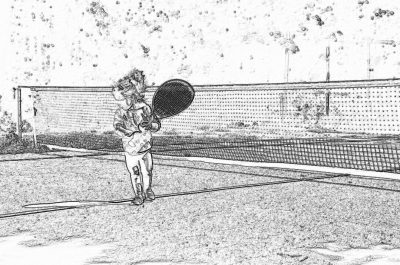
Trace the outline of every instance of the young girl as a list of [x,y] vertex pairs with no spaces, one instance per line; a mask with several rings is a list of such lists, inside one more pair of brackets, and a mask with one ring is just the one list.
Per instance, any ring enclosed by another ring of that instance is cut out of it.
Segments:
[[152,132],[156,132],[160,129],[161,125],[158,119],[153,116],[151,107],[144,101],[144,93],[146,89],[145,81],[145,77],[142,71],[134,69],[116,83],[113,87],[113,94],[115,99],[120,103],[114,117],[114,127],[118,135],[122,137],[122,141],[125,154],[125,158],[126,166],[129,172],[132,186],[134,193],[133,204],[140,205],[146,200],[151,201],[155,199],[155,195],[151,188],[153,164],[151,151],[152,143]]

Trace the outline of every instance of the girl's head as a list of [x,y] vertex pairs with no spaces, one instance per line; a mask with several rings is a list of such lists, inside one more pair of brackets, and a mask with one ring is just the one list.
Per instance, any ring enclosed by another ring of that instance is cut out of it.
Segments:
[[132,104],[136,102],[144,100],[144,94],[146,90],[145,77],[144,72],[135,68],[122,78],[117,81],[113,86],[112,92],[115,99],[119,101],[124,99],[128,104]]

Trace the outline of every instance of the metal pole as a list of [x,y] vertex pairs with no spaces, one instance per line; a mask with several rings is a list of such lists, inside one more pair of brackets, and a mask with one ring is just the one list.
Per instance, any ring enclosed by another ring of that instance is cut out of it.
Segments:
[[19,86],[16,91],[17,93],[17,112],[18,116],[17,123],[17,130],[19,139],[22,139],[22,104],[21,89]]
[[34,146],[36,149],[38,145],[37,144],[37,140],[36,123],[36,109],[34,99],[32,102],[32,108],[33,106],[32,113],[32,120],[33,134]]
[[368,44],[368,52],[367,67],[367,74],[368,80],[370,79],[371,75],[371,64],[370,60],[371,62],[370,56],[371,58],[371,50],[370,52],[371,45],[371,41],[369,41]]
[[[286,101],[287,93],[286,91],[282,91],[282,92],[280,95],[280,105],[281,123],[282,127],[283,125],[282,123],[284,122],[286,107]],[[285,68],[284,79],[286,83],[288,83],[289,73],[289,49],[287,48],[285,48]]]
[[330,80],[330,46],[327,46],[326,49],[326,65],[327,69],[326,80],[328,83]]
[[289,61],[290,55],[289,50],[287,47],[285,50],[285,82],[287,83],[289,80],[289,76],[290,66]]
[[[330,80],[330,46],[327,46],[326,49],[326,63],[327,71],[326,78],[326,82],[329,82]],[[327,90],[326,97],[326,113],[327,117],[329,115],[330,107],[330,92],[331,91]]]

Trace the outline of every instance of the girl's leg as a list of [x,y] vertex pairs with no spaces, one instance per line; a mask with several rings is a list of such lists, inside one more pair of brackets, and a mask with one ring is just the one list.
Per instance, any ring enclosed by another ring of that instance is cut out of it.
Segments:
[[134,155],[130,155],[129,153],[125,152],[125,158],[126,166],[129,172],[130,176],[131,183],[133,191],[135,196],[139,195],[138,193],[137,184],[140,183],[140,166],[139,164],[140,156]]
[[143,180],[143,187],[146,194],[149,190],[148,199],[153,200],[154,198],[154,194],[153,194],[151,189],[152,181],[152,177],[153,163],[152,154],[149,152],[147,152],[140,161],[140,167],[141,173]]

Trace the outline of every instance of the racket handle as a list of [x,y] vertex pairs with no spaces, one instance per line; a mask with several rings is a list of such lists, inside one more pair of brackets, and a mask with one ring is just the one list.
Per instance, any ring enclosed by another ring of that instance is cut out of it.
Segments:
[[159,118],[154,115],[154,120],[157,124],[157,128],[154,130],[157,131],[161,129],[161,123]]

